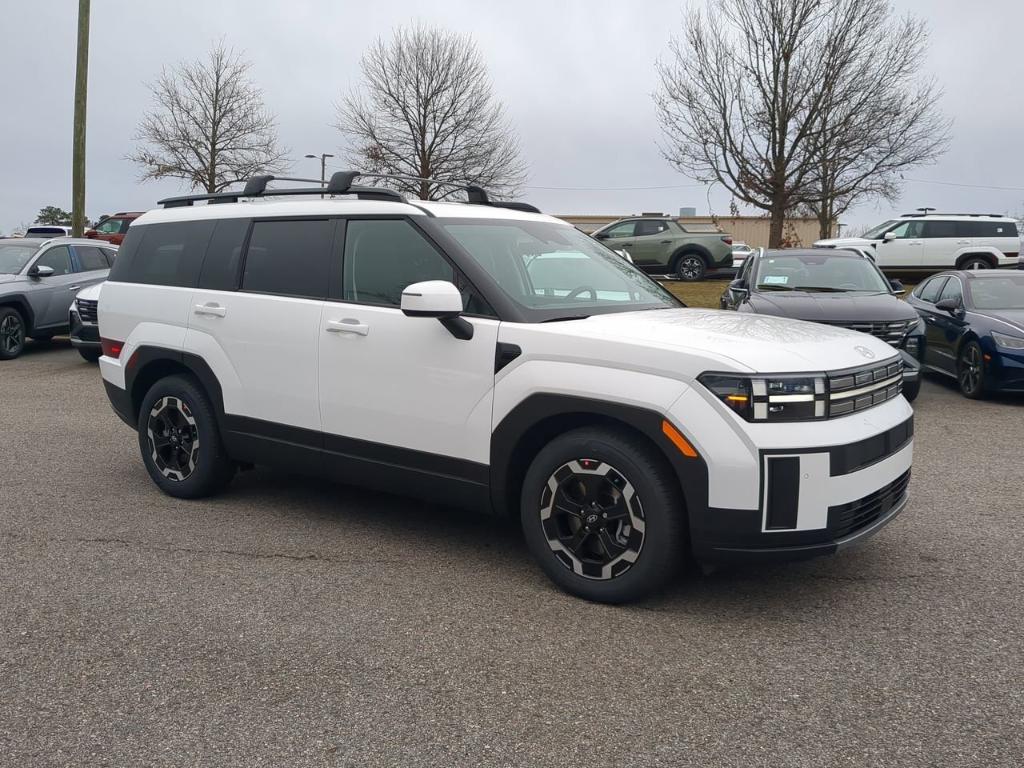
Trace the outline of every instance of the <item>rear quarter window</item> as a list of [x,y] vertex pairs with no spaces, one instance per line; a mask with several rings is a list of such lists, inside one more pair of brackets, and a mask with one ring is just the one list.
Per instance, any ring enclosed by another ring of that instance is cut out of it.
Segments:
[[131,227],[127,233],[109,277],[111,281],[178,287],[196,287],[207,247],[216,224],[215,220],[158,223]]

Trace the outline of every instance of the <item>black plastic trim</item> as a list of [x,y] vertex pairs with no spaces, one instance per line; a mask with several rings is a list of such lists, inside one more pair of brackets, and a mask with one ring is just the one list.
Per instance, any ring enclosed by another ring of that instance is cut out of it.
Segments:
[[497,373],[520,356],[523,352],[518,345],[505,342],[498,342],[496,346],[495,357],[495,365],[494,372]]
[[766,462],[767,486],[766,527],[770,530],[791,530],[797,528],[800,476],[800,458],[793,456],[782,457],[767,457]]
[[901,450],[912,440],[914,432],[913,416],[904,422],[885,432],[855,443],[830,448],[830,473],[832,477],[849,474],[863,469],[885,459]]

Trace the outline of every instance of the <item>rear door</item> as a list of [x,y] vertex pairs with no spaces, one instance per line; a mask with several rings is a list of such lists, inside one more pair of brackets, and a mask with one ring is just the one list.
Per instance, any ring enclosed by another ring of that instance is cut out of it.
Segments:
[[75,245],[73,250],[80,276],[79,284],[83,287],[102,282],[106,279],[109,273],[109,264],[108,259],[103,250],[97,246],[87,246]]
[[880,268],[908,269],[920,268],[923,262],[923,246],[922,231],[924,222],[917,219],[902,222],[888,232],[896,236],[888,240],[883,238],[876,247],[876,262]]
[[924,222],[923,239],[924,244],[923,267],[941,269],[953,269],[956,265],[956,257],[958,253],[974,244],[973,222],[929,220]]
[[185,351],[199,356],[208,364],[221,384],[226,415],[236,417],[228,428],[251,435],[264,448],[299,443],[317,444],[321,425],[318,399],[317,362],[320,318],[327,287],[336,220],[326,218],[281,219],[226,219],[218,221],[206,252],[198,287],[191,295]]

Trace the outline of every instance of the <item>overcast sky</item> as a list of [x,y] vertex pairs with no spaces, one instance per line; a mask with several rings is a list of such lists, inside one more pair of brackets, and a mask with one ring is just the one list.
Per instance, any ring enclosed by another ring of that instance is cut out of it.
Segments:
[[[640,211],[674,211],[685,205],[726,214],[729,197],[720,189],[710,191],[671,169],[657,150],[658,128],[650,95],[657,85],[654,65],[681,26],[683,4],[675,0],[522,0],[499,3],[457,0],[364,2],[313,0],[94,0],[92,10],[87,143],[87,215],[148,209],[161,197],[184,190],[177,182],[138,182],[138,169],[124,158],[150,94],[146,84],[155,80],[162,66],[202,56],[220,38],[247,55],[268,107],[278,115],[281,142],[290,149],[295,175],[318,175],[318,162],[302,158],[306,153],[339,152],[343,141],[332,125],[337,98],[359,81],[358,59],[367,44],[415,18],[473,35],[487,62],[497,95],[505,104],[519,134],[530,177],[523,197],[552,213],[627,214]],[[1024,123],[1022,35],[1024,6],[1019,0],[895,0],[897,10],[927,17],[933,36],[926,71],[936,76],[945,91],[941,108],[954,119],[952,147],[938,164],[909,172],[901,203],[862,206],[844,219],[859,226],[926,204],[947,211],[1024,212],[1024,154],[1019,143]],[[31,221],[44,204],[71,208],[71,150],[77,1],[69,0],[4,0],[4,44],[0,48],[0,97],[5,112],[0,125],[0,231],[6,232]]]

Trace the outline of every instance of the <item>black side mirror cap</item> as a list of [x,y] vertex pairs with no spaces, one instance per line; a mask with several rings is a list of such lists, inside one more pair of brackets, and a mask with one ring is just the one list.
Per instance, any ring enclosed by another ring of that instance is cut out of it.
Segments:
[[948,298],[940,301],[935,304],[935,308],[938,310],[947,312],[951,314],[957,314],[961,309],[961,304],[959,300],[954,298]]
[[891,288],[894,293],[898,295],[901,295],[905,293],[905,288],[901,281],[897,279],[890,279],[889,282]]
[[729,283],[728,289],[734,292],[749,293],[749,289],[746,280],[742,279],[735,279]]

